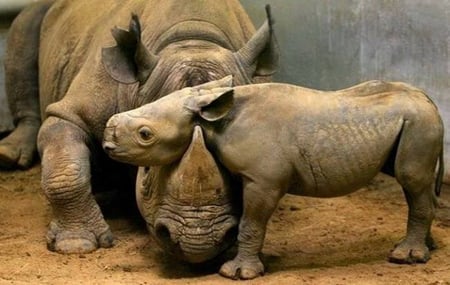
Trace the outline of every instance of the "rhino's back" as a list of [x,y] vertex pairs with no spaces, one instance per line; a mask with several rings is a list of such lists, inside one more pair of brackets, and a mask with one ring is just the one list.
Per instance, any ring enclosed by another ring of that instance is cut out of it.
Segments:
[[[277,160],[281,157],[292,167],[300,181],[290,192],[296,194],[314,196],[330,196],[343,195],[364,185],[380,171],[394,147],[406,120],[430,120],[430,126],[440,121],[437,110],[427,96],[417,89],[401,83],[392,83],[368,82],[348,89],[330,92],[319,91],[290,85],[273,83],[239,87],[235,88],[235,103],[236,107],[230,115],[227,138],[222,147],[227,150],[227,145],[236,145],[245,140],[246,145],[270,146],[270,149],[260,150],[266,157],[265,161]],[[245,169],[246,161],[255,161],[258,157],[246,157],[238,160],[244,163],[240,168]],[[239,152],[240,156],[253,155],[251,151]],[[230,138],[238,138],[234,143]],[[421,134],[417,133],[417,141]],[[261,144],[262,137],[265,143]]]
[[[89,79],[92,83],[83,82],[83,84],[110,84],[101,62],[101,48],[116,45],[109,31],[115,26],[127,29],[132,13],[139,15],[142,28],[142,40],[148,49],[156,53],[165,45],[177,40],[197,38],[210,39],[224,43],[225,47],[235,50],[244,45],[254,32],[254,27],[239,1],[233,0],[220,1],[210,0],[191,0],[187,1],[171,0],[137,0],[133,1],[101,0],[61,0],[55,2],[47,14],[42,25],[39,66],[40,72],[41,109],[43,112],[48,105],[61,99],[65,96],[76,75],[80,73],[89,73]],[[84,98],[74,100],[69,105],[93,99]],[[85,96],[80,93],[75,96]]]
[[[418,110],[426,111],[437,114],[437,108],[426,94],[422,90],[401,82],[368,81],[345,89],[334,91],[322,91],[288,84],[274,83],[240,86],[234,87],[238,115],[251,117],[256,116],[260,119],[270,122],[283,121],[302,122],[313,125],[323,122],[336,122],[349,120],[364,121],[371,118],[421,115]],[[268,112],[281,114],[277,116],[268,116]]]

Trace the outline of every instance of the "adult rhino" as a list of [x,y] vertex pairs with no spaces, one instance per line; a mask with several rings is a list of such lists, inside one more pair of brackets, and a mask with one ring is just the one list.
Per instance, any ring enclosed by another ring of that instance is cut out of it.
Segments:
[[[79,253],[92,251],[99,247],[110,247],[113,243],[113,236],[92,193],[92,186],[98,169],[107,172],[106,180],[117,178],[112,170],[119,170],[119,180],[127,180],[125,165],[115,165],[103,152],[101,146],[106,121],[113,114],[132,109],[161,97],[175,90],[221,78],[228,74],[234,74],[237,84],[251,83],[256,78],[267,81],[276,68],[278,56],[270,18],[257,32],[238,1],[192,0],[188,1],[168,0],[143,0],[127,1],[105,0],[59,0],[55,1],[42,1],[24,10],[12,24],[8,41],[6,64],[6,87],[16,129],[0,143],[0,161],[3,166],[25,168],[30,166],[37,144],[42,163],[42,186],[55,214],[47,235],[47,248],[62,253]],[[202,183],[219,187],[226,186],[221,172],[204,147],[199,163],[211,174],[198,184],[190,184],[185,187],[201,187]],[[211,257],[218,253],[228,230],[237,223],[233,221],[229,228],[221,229],[215,244],[203,250],[203,259]],[[155,175],[163,184],[170,171],[155,168]],[[187,260],[200,261],[198,252]],[[189,175],[194,176],[199,174],[192,170]],[[190,193],[196,189],[183,189]],[[129,26],[127,30],[118,27]]]

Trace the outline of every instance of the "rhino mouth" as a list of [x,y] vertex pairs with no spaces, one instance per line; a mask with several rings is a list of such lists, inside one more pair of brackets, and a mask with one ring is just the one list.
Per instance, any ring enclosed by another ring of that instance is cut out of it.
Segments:
[[103,145],[103,148],[108,154],[113,155],[116,153],[118,153],[117,149],[118,145],[113,142],[109,141],[104,141],[102,147]]
[[195,236],[185,236],[175,241],[172,238],[168,229],[164,226],[160,227],[160,226],[155,229],[155,234],[158,238],[160,244],[169,254],[174,256],[178,259],[186,261],[190,263],[202,263],[213,259],[234,244],[237,238],[238,229],[237,225],[229,228],[225,233],[221,241],[217,242],[205,242],[205,238],[203,235]]
[[192,263],[201,263],[210,260],[214,258],[234,244],[237,238],[238,230],[238,217],[229,213],[224,215],[218,215],[212,219],[204,219],[200,218],[201,214],[194,218],[181,217],[177,215],[163,211],[155,221],[154,225],[148,224],[149,231],[155,238],[157,242],[165,251],[179,259]]
[[102,147],[109,157],[115,160],[126,163],[134,164],[133,156],[124,148],[111,141],[107,141],[103,142]]
[[131,154],[127,148],[123,146],[116,142],[113,138],[109,138],[105,136],[105,138],[102,144],[103,149],[108,156],[113,159],[122,162],[127,163],[134,164],[135,157]]

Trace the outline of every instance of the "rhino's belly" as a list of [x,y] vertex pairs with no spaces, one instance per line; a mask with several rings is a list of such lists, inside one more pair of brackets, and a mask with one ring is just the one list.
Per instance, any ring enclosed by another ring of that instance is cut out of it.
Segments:
[[392,121],[380,119],[357,125],[345,124],[335,125],[331,124],[326,128],[319,129],[316,133],[314,143],[302,155],[304,165],[299,168],[299,183],[288,192],[295,194],[316,197],[333,197],[348,194],[366,185],[375,177],[386,162],[397,141],[404,121],[400,118]]

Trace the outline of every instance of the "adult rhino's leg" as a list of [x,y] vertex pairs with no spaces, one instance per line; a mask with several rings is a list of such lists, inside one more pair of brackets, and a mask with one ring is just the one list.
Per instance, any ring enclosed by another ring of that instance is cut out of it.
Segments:
[[26,168],[30,166],[36,153],[36,139],[38,130],[41,123],[39,106],[38,83],[38,53],[40,29],[40,25],[44,16],[50,5],[49,2],[40,2],[23,10],[14,21],[9,31],[5,64],[5,86],[10,109],[13,116],[14,123],[16,128],[12,133],[0,142],[0,166],[5,167],[15,167]]
[[234,259],[227,262],[222,265],[219,273],[226,277],[234,279],[252,279],[264,274],[264,266],[261,261],[259,255],[263,246],[267,224],[269,219],[276,208],[281,196],[282,191],[275,187],[271,187],[267,185],[258,184],[244,179],[243,200],[243,214],[239,225],[238,244],[238,251],[237,255]]
[[47,236],[48,249],[62,253],[81,253],[90,252],[100,247],[111,247],[113,240],[111,232],[91,192],[90,150],[87,145],[89,139],[86,133],[76,125],[61,119],[50,116],[44,123],[39,134],[38,145],[42,163],[42,187],[53,209],[54,219],[51,223]]
[[395,162],[395,170],[396,178],[403,188],[408,206],[407,234],[403,241],[398,244],[390,254],[389,261],[397,263],[420,263],[427,262],[430,257],[430,250],[435,247],[430,231],[431,225],[435,215],[435,200],[433,188],[434,172],[440,149],[439,129],[433,130],[427,122],[422,123],[419,121],[414,122],[406,121],[401,136]]

